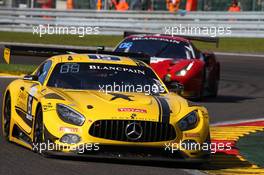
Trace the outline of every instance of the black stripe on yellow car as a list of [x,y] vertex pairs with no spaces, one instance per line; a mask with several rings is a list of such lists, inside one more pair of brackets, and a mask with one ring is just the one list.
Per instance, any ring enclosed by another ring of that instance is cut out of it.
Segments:
[[153,96],[156,100],[159,106],[159,122],[166,123],[170,123],[170,115],[171,111],[168,103],[164,97],[157,96]]
[[158,97],[159,101],[160,100],[162,108],[162,122],[165,123],[170,123],[170,110],[171,112],[168,102],[162,97]]
[[22,109],[18,107],[15,108],[16,112],[27,125],[31,128],[33,127],[33,116],[28,114]]
[[32,145],[32,141],[30,137],[29,136],[30,133],[28,133],[22,129],[22,127],[16,124],[15,124],[13,129],[12,136],[22,141],[27,144]]
[[153,97],[156,101],[158,105],[159,110],[158,121],[159,122],[161,122],[161,109],[162,111],[160,102],[155,95],[154,97],[153,95]]

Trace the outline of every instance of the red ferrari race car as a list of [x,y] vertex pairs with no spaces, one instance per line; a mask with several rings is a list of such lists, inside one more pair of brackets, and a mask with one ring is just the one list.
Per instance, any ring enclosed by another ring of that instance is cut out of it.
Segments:
[[200,100],[205,96],[210,96],[215,97],[217,96],[220,77],[220,63],[216,59],[213,53],[202,52],[195,47],[191,41],[196,40],[207,42],[217,42],[217,39],[196,37],[183,37],[166,35],[156,34],[136,34],[132,32],[132,34],[125,34],[125,38],[122,42],[118,44],[114,51],[118,52],[141,53],[147,54],[151,57],[150,62],[151,66],[165,83],[171,91],[178,91],[183,96],[191,99]]

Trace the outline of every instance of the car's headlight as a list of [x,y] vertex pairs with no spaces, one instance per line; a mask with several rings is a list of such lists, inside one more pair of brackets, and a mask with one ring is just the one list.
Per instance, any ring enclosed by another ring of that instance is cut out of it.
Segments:
[[187,115],[182,119],[178,122],[178,126],[182,132],[183,131],[184,131],[192,129],[196,127],[198,122],[198,116],[196,111],[193,111]]
[[177,72],[176,71],[176,76],[184,76],[188,73],[187,72],[186,68],[185,68],[181,70]]
[[83,125],[84,121],[85,121],[85,117],[78,112],[71,108],[65,105],[61,104],[57,104],[57,112],[59,116],[63,121],[67,123],[77,125],[79,126]]
[[174,74],[177,76],[185,76],[187,73],[192,67],[194,63],[195,62],[191,62],[190,64],[179,71]]

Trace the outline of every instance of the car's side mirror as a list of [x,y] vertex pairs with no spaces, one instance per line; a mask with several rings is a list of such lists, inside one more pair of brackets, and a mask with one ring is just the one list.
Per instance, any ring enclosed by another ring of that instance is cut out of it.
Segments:
[[23,78],[23,80],[36,81],[38,81],[38,76],[34,75],[25,75]]
[[104,51],[105,50],[105,46],[97,46],[96,50],[99,51]]

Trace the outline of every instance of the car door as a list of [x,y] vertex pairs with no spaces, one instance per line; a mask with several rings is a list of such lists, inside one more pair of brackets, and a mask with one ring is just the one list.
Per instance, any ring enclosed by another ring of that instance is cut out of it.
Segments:
[[51,66],[51,61],[49,60],[41,64],[41,65],[36,72],[32,77],[31,79],[29,78],[24,78],[23,83],[19,90],[20,91],[18,97],[17,103],[16,110],[20,117],[20,121],[19,122],[23,130],[27,132],[29,135],[31,132],[33,127],[33,123],[35,115],[35,110],[36,106],[38,103],[39,95],[42,89],[42,86],[48,74],[49,70]]

